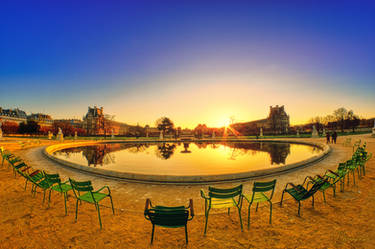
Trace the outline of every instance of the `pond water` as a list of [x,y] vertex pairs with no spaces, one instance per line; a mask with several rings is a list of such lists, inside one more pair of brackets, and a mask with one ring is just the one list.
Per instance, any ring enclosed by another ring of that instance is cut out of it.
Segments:
[[196,142],[164,143],[148,142],[146,143],[104,143],[88,146],[69,148],[54,152],[54,156],[67,161],[90,167],[98,167],[109,170],[122,172],[144,174],[169,175],[201,175],[237,173],[282,166],[304,160],[321,152],[320,148],[314,146],[282,142]]

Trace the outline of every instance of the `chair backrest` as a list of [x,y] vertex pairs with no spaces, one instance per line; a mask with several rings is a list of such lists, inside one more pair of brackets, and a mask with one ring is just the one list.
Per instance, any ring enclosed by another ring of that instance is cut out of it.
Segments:
[[69,179],[70,183],[72,187],[74,193],[76,197],[80,196],[82,194],[79,192],[89,192],[93,191],[93,189],[91,181],[85,181],[79,182],[74,180],[70,178]]
[[305,199],[315,194],[326,182],[324,181],[319,181],[315,182],[308,192],[307,192],[303,198],[304,199]]
[[176,227],[185,226],[187,223],[189,215],[189,211],[184,208],[186,207],[183,206],[175,207],[155,206],[155,207],[148,209],[145,211],[145,215],[148,216],[152,223],[152,224],[167,227]]
[[49,174],[45,172],[44,173],[46,179],[51,185],[56,183],[59,184],[61,183],[61,178],[60,180],[59,174]]
[[254,193],[259,192],[263,192],[263,193],[267,192],[272,191],[269,197],[269,199],[271,199],[274,193],[274,191],[276,183],[276,178],[275,180],[267,182],[254,182],[253,189],[252,188],[253,196],[252,198],[254,198]]
[[15,163],[21,161],[23,161],[18,157],[14,157],[16,158],[10,158],[8,161],[13,167]]
[[213,198],[224,199],[233,198],[242,194],[243,186],[242,184],[233,188],[229,188],[223,189],[225,188],[219,188],[209,187],[209,197]]
[[21,161],[18,161],[12,164],[12,165],[15,169],[19,169],[25,166],[27,166],[25,162]]
[[346,163],[339,163],[339,165],[337,169],[338,172],[344,172],[348,169],[346,167]]
[[23,176],[25,177],[31,181],[32,182],[36,184],[45,178],[44,173],[41,171],[37,171],[31,174],[30,175],[26,174]]

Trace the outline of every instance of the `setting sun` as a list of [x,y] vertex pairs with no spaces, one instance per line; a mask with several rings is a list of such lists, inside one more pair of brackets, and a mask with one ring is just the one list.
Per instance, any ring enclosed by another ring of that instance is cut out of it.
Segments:
[[231,123],[231,122],[230,118],[224,118],[217,123],[217,127],[228,127]]

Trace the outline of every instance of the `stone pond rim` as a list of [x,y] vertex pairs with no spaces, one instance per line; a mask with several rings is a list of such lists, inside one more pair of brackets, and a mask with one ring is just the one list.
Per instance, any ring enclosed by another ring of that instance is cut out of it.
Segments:
[[[148,142],[152,143],[163,142],[182,142],[177,140],[160,141],[150,140],[133,141],[123,140],[95,141],[65,143],[48,146],[43,149],[43,154],[48,158],[67,168],[90,174],[107,178],[112,178],[118,180],[158,184],[195,184],[233,182],[236,181],[247,180],[275,175],[279,175],[285,173],[309,166],[316,162],[321,160],[327,156],[331,151],[331,147],[328,145],[323,143],[292,140],[241,139],[227,139],[226,142],[261,142],[284,143],[298,144],[307,145],[320,148],[322,151],[318,154],[301,161],[275,168],[256,170],[245,172],[229,174],[201,175],[196,175],[192,176],[186,175],[160,175],[133,173],[121,172],[92,167],[84,166],[55,157],[53,153],[62,149],[107,143],[143,143]],[[215,140],[209,139],[211,140],[197,140],[200,142],[222,142],[224,141],[219,139]]]

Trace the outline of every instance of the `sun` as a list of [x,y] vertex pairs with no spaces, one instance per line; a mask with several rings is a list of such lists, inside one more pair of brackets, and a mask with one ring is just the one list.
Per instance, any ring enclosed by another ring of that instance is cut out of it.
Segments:
[[224,118],[218,122],[217,125],[218,128],[223,127],[227,127],[231,124],[231,120],[228,118]]

